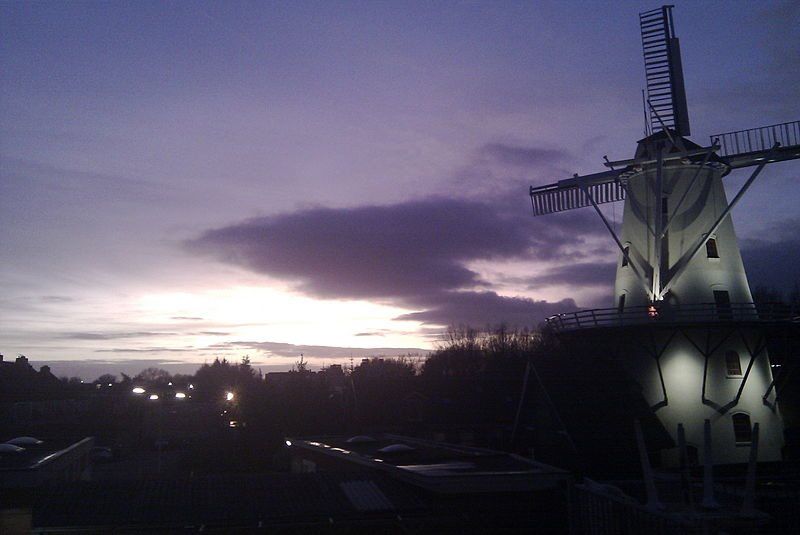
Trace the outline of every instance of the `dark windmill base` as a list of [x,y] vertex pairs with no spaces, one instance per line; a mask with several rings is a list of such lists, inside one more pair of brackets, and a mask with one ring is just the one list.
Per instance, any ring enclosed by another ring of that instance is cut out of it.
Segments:
[[[789,307],[756,305],[748,303],[720,310],[714,305],[656,310],[648,307],[629,308],[623,314],[614,309],[591,310],[553,316],[547,323],[562,342],[570,358],[596,369],[595,383],[606,382],[610,376],[617,385],[629,381],[649,407],[648,414],[655,416],[672,438],[676,438],[677,422],[686,426],[690,463],[703,464],[702,425],[706,418],[715,426],[713,464],[744,463],[749,457],[749,426],[758,422],[763,428],[780,424],[781,413],[786,417],[789,430],[785,450],[782,443],[770,443],[769,433],[763,433],[759,453],[759,460],[776,461],[784,455],[793,456],[796,446],[790,438],[799,412],[795,409],[796,397],[791,381],[793,368],[788,356],[800,346],[800,319]],[[645,440],[655,465],[675,466],[679,463],[675,441],[657,442],[645,434]],[[631,415],[621,411],[619,417],[628,419]],[[781,438],[783,432],[772,434]]]
[[589,345],[577,349],[570,342],[571,336],[559,337],[562,342],[535,359],[535,371],[546,399],[537,399],[535,405],[535,427],[547,429],[536,437],[534,451],[536,458],[569,469],[579,477],[584,476],[598,480],[641,479],[641,468],[635,434],[635,422],[639,420],[646,442],[658,456],[659,451],[673,448],[675,444],[669,433],[650,408],[639,385],[603,350],[594,351]]

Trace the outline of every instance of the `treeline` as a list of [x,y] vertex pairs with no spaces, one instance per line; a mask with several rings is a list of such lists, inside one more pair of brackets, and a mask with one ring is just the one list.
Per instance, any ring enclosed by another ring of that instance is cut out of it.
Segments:
[[[393,358],[378,357],[365,359],[351,368],[336,365],[314,372],[302,358],[289,372],[262,374],[245,358],[240,362],[217,359],[200,367],[194,375],[172,375],[161,369],[149,368],[132,377],[104,375],[83,388],[92,391],[94,396],[115,401],[119,415],[113,423],[115,431],[105,436],[120,435],[125,442],[139,440],[137,448],[168,436],[188,435],[189,463],[186,469],[196,472],[272,469],[287,437],[391,432],[526,452],[526,419],[534,418],[530,410],[522,411],[527,418],[518,418],[521,408],[531,409],[536,396],[524,392],[527,360],[554,349],[555,340],[543,333],[499,327],[488,333],[469,328],[450,329],[433,352],[425,358],[413,355]],[[189,426],[190,419],[202,420],[200,425]],[[186,398],[175,399],[178,393],[186,394]],[[145,391],[134,395],[133,388]]]

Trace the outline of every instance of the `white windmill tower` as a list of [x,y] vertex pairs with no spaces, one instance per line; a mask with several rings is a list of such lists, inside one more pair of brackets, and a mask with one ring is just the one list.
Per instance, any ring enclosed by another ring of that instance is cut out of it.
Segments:
[[[759,306],[753,303],[730,214],[767,163],[800,158],[800,121],[714,135],[706,147],[686,139],[690,132],[678,39],[674,35],[671,5],[639,14],[647,85],[646,137],[639,142],[633,159],[604,163],[611,170],[529,189],[535,216],[593,206],[618,246],[619,252],[614,307],[553,316],[547,322],[575,350],[590,351],[615,360],[641,385],[644,396],[667,429],[675,438],[678,425],[683,423],[690,452],[703,447],[704,420],[710,420],[714,463],[745,462],[749,457],[753,424],[760,426],[759,460],[778,460],[781,456],[783,426],[777,403],[767,343],[779,331],[797,332],[799,318],[784,308]],[[734,169],[755,166],[755,170],[729,203],[721,180]],[[625,201],[621,234],[617,234],[597,205],[617,201]],[[669,465],[678,457],[676,451],[665,453],[663,461]]]

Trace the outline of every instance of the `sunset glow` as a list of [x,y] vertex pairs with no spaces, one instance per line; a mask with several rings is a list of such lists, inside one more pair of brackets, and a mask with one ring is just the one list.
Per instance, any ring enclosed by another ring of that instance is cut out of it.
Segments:
[[[23,3],[3,3],[0,102],[0,220],[4,256],[0,268],[0,352],[41,361],[200,363],[220,357],[288,370],[303,353],[312,367],[371,356],[425,353],[453,325],[535,327],[547,316],[586,307],[613,306],[614,245],[589,208],[542,219],[531,217],[527,188],[602,168],[602,157],[630,158],[641,133],[641,48],[634,3],[605,4],[601,24],[585,15],[583,2],[401,4],[279,3]],[[793,11],[779,2],[718,4],[679,3],[687,93],[692,106],[693,138],[704,144],[711,127],[723,131],[782,121],[796,116],[797,32]],[[796,208],[800,187],[793,170],[779,162],[768,169],[769,179],[782,190],[754,188],[733,215],[752,286],[779,279],[794,284],[798,249]],[[747,177],[738,171],[725,178],[725,188],[737,188]],[[618,207],[603,205],[610,222],[620,224]],[[708,55],[708,43],[728,54]]]

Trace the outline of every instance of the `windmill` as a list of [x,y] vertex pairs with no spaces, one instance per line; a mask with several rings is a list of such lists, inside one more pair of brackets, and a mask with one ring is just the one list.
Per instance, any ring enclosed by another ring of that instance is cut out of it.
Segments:
[[[646,83],[645,132],[632,159],[604,162],[607,170],[529,189],[534,217],[592,206],[619,249],[613,307],[552,316],[547,323],[567,341],[613,355],[639,384],[667,429],[674,434],[678,424],[685,424],[691,448],[701,443],[705,419],[713,426],[715,461],[738,462],[746,459],[753,422],[760,422],[763,458],[780,459],[782,423],[775,392],[775,380],[766,347],[768,339],[774,339],[776,331],[797,333],[798,317],[784,307],[754,305],[731,218],[733,210],[768,163],[800,158],[800,120],[715,135],[704,146],[688,139],[690,128],[679,46],[670,5],[639,14]],[[746,182],[728,203],[722,179],[734,169],[754,167]],[[624,201],[621,233],[617,232],[598,205]]]

